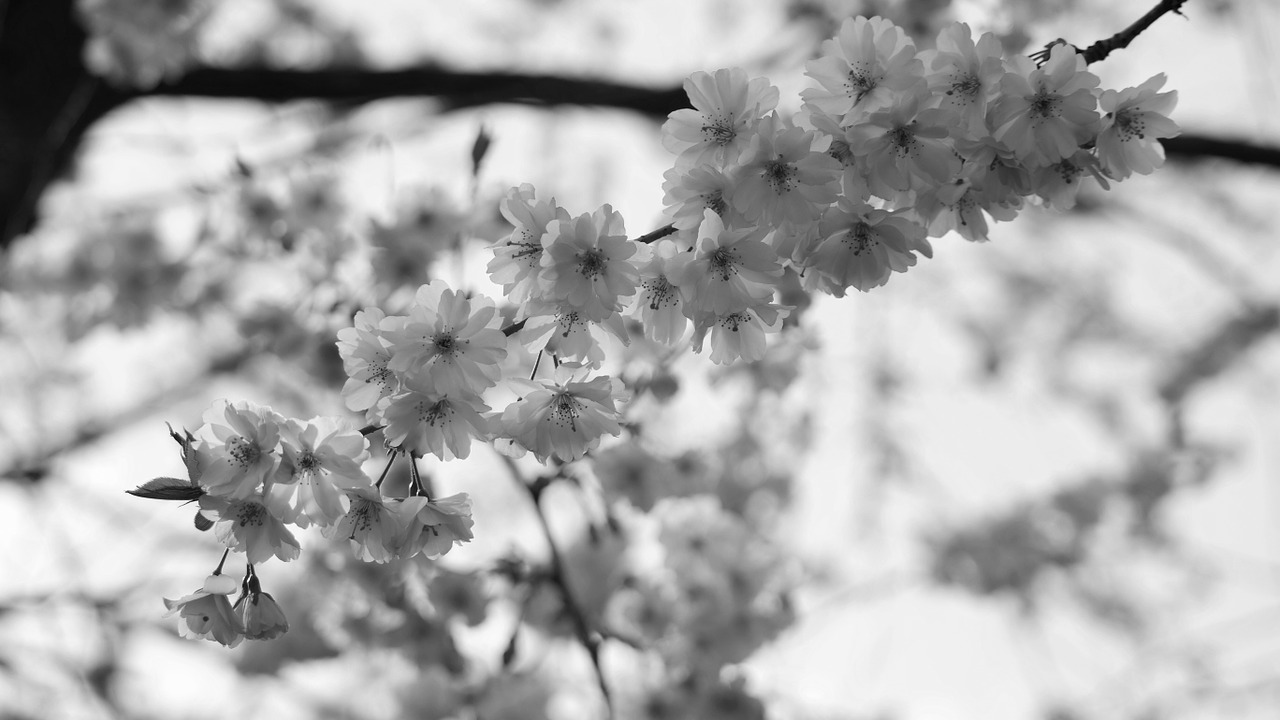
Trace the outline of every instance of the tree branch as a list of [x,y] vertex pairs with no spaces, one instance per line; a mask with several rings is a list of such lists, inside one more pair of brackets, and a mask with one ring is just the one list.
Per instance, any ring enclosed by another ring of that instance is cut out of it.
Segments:
[[1185,4],[1186,0],[1163,0],[1130,26],[1109,38],[1097,41],[1081,52],[1087,64],[1091,64],[1103,60],[1113,51],[1125,48],[1141,33],[1167,12],[1181,15],[1181,6]]

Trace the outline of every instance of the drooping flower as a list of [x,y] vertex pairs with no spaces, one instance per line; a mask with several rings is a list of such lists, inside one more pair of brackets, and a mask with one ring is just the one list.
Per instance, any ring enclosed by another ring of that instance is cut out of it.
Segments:
[[806,103],[829,115],[839,118],[842,125],[850,125],[859,121],[867,114],[888,105],[896,93],[908,91],[923,81],[924,65],[917,57],[915,45],[902,29],[882,17],[845,19],[836,37],[823,42],[820,57],[806,64],[806,75],[818,81],[822,87],[806,89],[800,94]]
[[510,190],[499,206],[501,214],[515,226],[511,234],[493,246],[495,258],[487,265],[487,272],[495,283],[502,285],[506,296],[512,302],[518,305],[541,296],[539,278],[543,249],[542,238],[547,226],[552,220],[569,218],[568,212],[556,205],[554,198],[548,201],[536,201],[534,187],[528,183]]
[[1101,171],[1100,160],[1087,150],[1080,150],[1071,156],[1049,166],[1037,169],[1032,176],[1036,192],[1045,202],[1046,206],[1058,209],[1069,209],[1075,206],[1078,194],[1087,177],[1094,177],[1106,190],[1110,186]]
[[206,494],[199,499],[201,513],[214,521],[214,532],[219,541],[234,551],[246,553],[248,563],[257,564],[264,562],[274,556],[286,562],[299,557],[300,545],[294,536],[281,519],[271,512],[263,495],[259,493],[248,498],[228,499]]
[[380,410],[385,421],[384,434],[389,446],[418,457],[431,453],[444,460],[468,457],[473,439],[487,440],[491,434],[490,424],[484,414],[491,409],[476,395],[438,395],[426,390],[417,389],[411,385],[407,390],[383,401]]
[[243,586],[243,593],[233,607],[233,611],[240,620],[244,629],[244,635],[247,639],[258,640],[268,640],[273,639],[287,632],[289,627],[287,619],[282,609],[270,594],[262,591],[256,573],[249,575]]
[[847,288],[852,287],[864,292],[885,284],[893,272],[904,272],[917,262],[916,252],[930,258],[933,250],[925,237],[925,228],[909,219],[905,210],[889,211],[874,208],[865,203],[842,198],[838,204],[827,211],[819,224],[819,241],[807,260],[807,270],[822,276],[826,281],[822,288],[841,298]]
[[501,373],[499,363],[506,357],[506,336],[494,326],[496,309],[492,301],[481,295],[470,297],[452,290],[441,280],[419,287],[409,316],[402,329],[391,335],[393,350],[388,368],[423,387],[428,387],[440,394],[478,393],[495,384]]
[[995,220],[1011,220],[1017,215],[1018,205],[1004,202],[995,202],[967,180],[958,180],[953,183],[932,188],[919,194],[913,210],[927,228],[929,237],[939,237],[953,230],[970,242],[987,242],[989,227],[985,214],[990,214]]
[[617,403],[627,398],[620,380],[606,376],[585,379],[582,367],[563,362],[556,371],[556,380],[531,383],[531,391],[505,409],[501,418],[504,434],[531,452],[542,462],[553,456],[564,462],[580,459],[605,433],[616,436],[621,432]]
[[1037,69],[1028,57],[1017,56],[1008,61],[1012,67],[1001,79],[1001,96],[994,105],[989,118],[995,139],[1005,144],[1025,163],[1036,166],[1050,165],[1072,155],[1080,146],[1093,138],[1098,126],[1097,99],[1092,91],[1100,82],[1097,76],[1087,71],[1083,57],[1068,45],[1059,44],[1052,47],[1047,64]]
[[336,418],[316,417],[306,422],[290,419],[282,428],[281,444],[283,459],[266,492],[267,501],[274,513],[305,528],[311,521],[328,526],[347,511],[345,491],[371,485],[360,465],[369,457],[367,437]]
[[822,209],[836,198],[841,167],[838,161],[824,153],[813,150],[814,133],[788,125],[776,115],[770,115],[761,122],[742,156],[737,186],[733,189],[732,205],[749,220],[773,227],[784,221],[802,223],[816,219]]
[[1158,92],[1167,79],[1162,72],[1136,87],[1127,88],[1123,91],[1107,90],[1102,93],[1099,104],[1104,114],[1096,145],[1102,166],[1110,177],[1119,180],[1129,177],[1132,173],[1149,174],[1162,165],[1164,160],[1164,150],[1158,139],[1177,136],[1182,131],[1169,117],[1177,103],[1177,91]]
[[692,340],[692,350],[701,353],[707,333],[711,338],[711,361],[717,364],[727,365],[737,361],[751,362],[763,359],[766,349],[766,334],[778,332],[788,310],[778,305],[763,303],[723,315],[704,313],[694,317],[695,327]]
[[559,359],[582,364],[595,368],[600,366],[606,357],[602,343],[610,334],[625,346],[630,344],[630,336],[621,315],[615,312],[598,321],[593,321],[583,312],[564,301],[528,304],[521,310],[526,316],[524,326],[516,335],[520,343],[526,347],[549,353]]
[[179,615],[182,621],[179,632],[182,637],[212,639],[228,647],[235,647],[246,637],[242,620],[235,612],[227,596],[234,591],[237,585],[233,579],[220,574],[209,576],[201,589],[175,600],[163,599],[168,612],[165,617]]
[[429,500],[423,497],[406,497],[401,512],[405,516],[406,532],[398,552],[398,557],[407,558],[420,554],[433,558],[446,554],[454,545],[470,541],[473,537],[470,499],[464,492],[450,496]]
[[735,161],[745,145],[750,129],[762,117],[776,108],[779,96],[778,90],[765,78],[748,79],[742,68],[719,69],[713,73],[695,72],[685,80],[684,87],[694,108],[672,111],[662,128],[664,147],[678,155],[678,166],[687,167],[708,162],[722,168]]
[[198,431],[205,443],[201,446],[207,461],[200,479],[201,484],[209,495],[237,498],[244,498],[260,490],[263,483],[275,469],[278,459],[279,428],[285,419],[270,409],[247,402],[229,403],[225,401],[218,401],[204,413],[205,425]]
[[668,345],[674,344],[683,334],[687,326],[687,318],[684,313],[682,294],[670,278],[681,266],[679,249],[674,242],[663,239],[655,245],[649,261],[640,268],[640,290],[627,315],[638,318],[644,326],[645,336],[656,342]]
[[404,521],[397,509],[402,500],[385,500],[376,488],[362,488],[348,493],[350,505],[348,512],[333,525],[325,530],[325,537],[345,538],[352,541],[352,548],[356,557],[366,562],[385,563],[394,558],[405,530]]
[[572,219],[551,221],[543,238],[542,279],[546,299],[551,302],[560,301],[574,308],[587,320],[600,321],[622,309],[622,298],[634,295],[638,282],[638,271],[631,260],[639,251],[639,245],[627,238],[623,218],[607,204],[591,214],[584,214]]

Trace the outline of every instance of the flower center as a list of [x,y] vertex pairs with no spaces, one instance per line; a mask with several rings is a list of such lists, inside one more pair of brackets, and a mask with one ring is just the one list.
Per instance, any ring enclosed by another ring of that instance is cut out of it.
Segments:
[[711,253],[709,260],[709,268],[712,274],[717,276],[723,281],[728,281],[736,272],[735,264],[737,260],[737,255],[731,248],[721,247]]
[[578,254],[579,263],[578,268],[579,273],[585,277],[593,280],[604,272],[607,264],[607,260],[603,252],[597,249],[593,249]]
[[1060,114],[1061,98],[1042,89],[1039,93],[1032,98],[1030,106],[1030,113],[1033,118],[1051,118],[1056,117]]
[[872,235],[871,228],[866,222],[860,222],[850,229],[846,235],[843,241],[851,249],[854,256],[860,256],[868,252],[874,239]]
[[725,146],[732,142],[735,138],[737,134],[735,130],[726,118],[720,117],[710,118],[710,122],[702,127],[702,131],[706,141],[714,145]]
[[767,162],[764,167],[763,176],[776,193],[790,192],[796,169],[791,165],[778,159]]
[[228,452],[237,464],[244,468],[246,468],[256,462],[262,454],[257,444],[241,436],[238,436],[228,440]]

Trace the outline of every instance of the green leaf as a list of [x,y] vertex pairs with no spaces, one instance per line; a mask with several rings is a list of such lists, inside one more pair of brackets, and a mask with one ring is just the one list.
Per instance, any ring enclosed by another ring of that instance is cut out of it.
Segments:
[[214,525],[213,521],[209,519],[199,512],[197,512],[194,518],[194,524],[197,530],[203,532],[208,530]]
[[199,499],[204,494],[204,490],[188,481],[167,477],[158,477],[126,493],[136,496],[150,499],[188,501]]

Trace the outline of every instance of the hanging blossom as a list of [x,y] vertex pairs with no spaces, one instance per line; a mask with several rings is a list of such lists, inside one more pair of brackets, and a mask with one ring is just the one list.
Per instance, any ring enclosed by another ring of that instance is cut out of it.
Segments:
[[790,125],[774,114],[762,121],[741,158],[737,187],[733,190],[732,205],[750,221],[773,226],[785,221],[803,223],[815,220],[824,207],[835,201],[838,192],[839,162],[824,153],[813,150],[814,133]]
[[995,220],[1010,220],[1017,215],[1017,206],[993,202],[968,180],[960,179],[953,183],[936,187],[920,193],[915,204],[910,210],[926,225],[929,237],[939,237],[954,230],[969,242],[987,242],[989,226],[985,215],[990,214]]
[[388,369],[404,375],[406,382],[412,380],[441,394],[477,393],[496,384],[501,372],[499,365],[506,356],[506,336],[496,326],[497,315],[494,302],[483,296],[468,297],[452,290],[443,281],[437,280],[419,288],[404,327],[390,336],[393,350]]
[[1049,58],[1043,67],[1037,69],[1029,58],[1020,56],[1008,60],[1009,70],[1001,80],[1001,96],[992,107],[989,119],[995,139],[1006,144],[1024,163],[1034,166],[1048,165],[1073,155],[1077,149],[1096,135],[1098,125],[1097,100],[1093,91],[1099,84],[1099,78],[1086,70],[1086,64],[1082,56],[1067,44],[1057,44],[1051,50]]
[[722,315],[710,312],[696,314],[694,318],[694,331],[691,344],[694,352],[702,352],[706,337],[710,334],[711,344],[710,360],[717,364],[726,365],[741,360],[750,363],[764,358],[766,347],[766,335],[780,331],[783,319],[788,315],[789,308],[769,303],[763,303]]
[[733,163],[744,148],[751,130],[759,119],[776,108],[779,97],[778,90],[765,78],[748,79],[742,68],[719,69],[713,73],[695,72],[683,83],[693,108],[672,111],[662,128],[663,146],[678,156],[677,165],[686,167],[702,163],[709,163],[722,167]]
[[430,453],[443,460],[464,459],[469,456],[473,439],[487,441],[492,433],[487,414],[490,409],[476,394],[442,395],[411,381],[406,391],[385,399],[378,410],[385,421],[384,436],[389,447],[420,457]]
[[357,430],[337,418],[317,417],[305,422],[289,419],[282,427],[281,445],[283,458],[266,492],[267,501],[275,515],[306,528],[311,522],[329,526],[347,511],[346,491],[369,486],[370,481],[360,466],[369,456],[368,439]]
[[586,320],[599,321],[623,309],[622,298],[634,295],[638,282],[638,271],[630,259],[640,251],[640,245],[627,238],[623,218],[607,204],[590,215],[584,214],[572,219],[551,221],[543,238],[542,274],[540,278],[544,291],[541,300],[560,301],[578,311]]
[[356,557],[366,562],[386,563],[396,557],[406,528],[406,520],[399,508],[403,501],[384,499],[376,488],[369,487],[349,492],[350,510],[324,533],[326,537],[348,539],[352,541],[352,548]]
[[1037,195],[1044,200],[1046,206],[1056,209],[1069,209],[1075,206],[1078,194],[1085,180],[1090,177],[1098,181],[1104,189],[1110,188],[1098,158],[1086,150],[1079,150],[1073,155],[1049,166],[1037,169],[1033,174],[1034,185],[1037,189]]
[[270,640],[288,632],[288,621],[283,611],[270,593],[263,592],[256,572],[251,571],[242,584],[242,593],[232,609],[236,616],[241,621],[245,638],[253,640]]
[[585,379],[585,368],[573,363],[562,363],[556,370],[554,381],[529,382],[527,393],[504,410],[501,420],[504,435],[525,449],[533,452],[541,463],[553,456],[564,463],[577,460],[597,444],[604,434],[616,436],[621,432],[618,404],[629,398],[620,380],[606,376]]
[[640,290],[627,313],[642,323],[646,338],[665,345],[674,345],[683,335],[687,326],[687,319],[680,289],[671,278],[680,271],[683,265],[683,256],[675,242],[664,239],[655,244],[649,260],[640,267]]
[[925,238],[925,228],[907,217],[908,211],[876,209],[864,202],[842,198],[839,204],[828,209],[819,224],[819,242],[809,256],[807,270],[820,288],[840,298],[850,286],[864,292],[885,284],[893,272],[904,272],[917,263],[916,253],[932,258],[932,247]]
[[1162,72],[1136,87],[1127,88],[1122,91],[1105,90],[1099,100],[1100,109],[1105,113],[1096,144],[1099,159],[1105,172],[1114,179],[1123,180],[1133,173],[1150,174],[1164,162],[1164,150],[1158,139],[1177,136],[1182,131],[1169,117],[1177,103],[1177,91],[1158,92],[1167,80]]
[[806,104],[839,119],[842,126],[853,124],[872,112],[890,104],[897,93],[909,91],[923,81],[924,65],[917,56],[914,43],[901,28],[881,17],[845,19],[836,37],[823,42],[820,58],[806,63],[806,75],[817,81],[823,87],[806,89],[800,93]]
[[569,220],[568,212],[557,206],[554,199],[547,201],[536,200],[534,187],[528,183],[509,190],[499,206],[502,216],[515,227],[513,232],[492,247],[495,257],[488,264],[487,271],[493,282],[502,286],[508,300],[516,304],[522,304],[542,294],[539,282],[543,249],[542,237],[551,220]]
[[400,558],[405,559],[421,554],[434,559],[445,554],[455,545],[470,541],[473,537],[472,529],[473,523],[470,498],[464,492],[450,496],[429,500],[424,497],[411,497],[404,500],[401,513],[406,522],[406,532],[397,553]]
[[264,496],[260,492],[250,497],[227,499],[207,494],[199,499],[200,513],[214,522],[214,533],[220,542],[233,551],[245,553],[248,563],[259,564],[274,556],[285,562],[298,558],[300,551],[300,545],[283,520],[271,511]]
[[175,600],[163,599],[168,612],[165,617],[179,615],[182,621],[179,632],[182,637],[196,639],[212,639],[227,647],[235,647],[245,638],[245,630],[242,620],[235,611],[227,596],[236,591],[237,585],[235,579],[217,572],[207,578],[201,589]]
[[605,360],[604,339],[610,335],[626,346],[630,344],[630,336],[621,313],[613,312],[600,321],[592,321],[586,313],[564,301],[556,302],[531,302],[521,309],[526,316],[524,327],[516,335],[521,344],[532,350],[544,351],[561,360],[580,363],[592,368],[599,368]]

